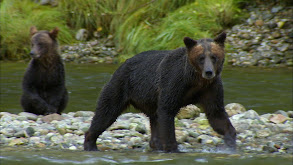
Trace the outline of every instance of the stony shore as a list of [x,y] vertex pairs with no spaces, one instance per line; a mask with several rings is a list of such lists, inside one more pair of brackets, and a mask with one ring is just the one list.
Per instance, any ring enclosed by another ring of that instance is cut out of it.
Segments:
[[78,43],[77,43],[70,45],[65,45],[61,46],[61,55],[62,59],[66,62],[85,63],[117,63],[115,62],[118,56],[118,51],[116,50],[112,35],[110,35],[106,38],[100,38],[100,37],[90,41],[85,41]]
[[227,60],[229,64],[236,66],[259,66],[264,67],[293,66],[293,45],[292,47],[293,39],[293,20],[292,18],[293,8],[289,6],[273,5],[268,3],[264,5],[260,5],[256,7],[250,7],[248,11],[249,13],[249,18],[243,23],[237,25],[226,31],[228,32],[227,43],[229,44],[229,48],[227,54]]
[[[8,146],[13,147],[20,146],[36,148],[69,149],[67,150],[83,150],[84,134],[89,128],[94,112],[88,111],[80,111],[60,114],[53,114],[45,116],[38,116],[30,113],[22,112],[18,114],[13,114],[6,112],[0,112],[0,146]],[[292,139],[293,133],[293,126],[292,111],[285,112],[280,110],[273,114],[267,114],[259,115],[256,111],[252,110],[247,111],[237,104],[233,103],[225,107],[230,116],[230,119],[237,131],[237,146],[239,151],[247,153],[262,153],[289,154],[293,154],[293,143]],[[115,123],[109,128],[98,138],[97,143],[98,149],[102,151],[111,150],[129,150],[150,151],[148,144],[150,137],[149,119],[143,114],[139,113],[125,113],[119,117]],[[199,109],[193,105],[183,108],[175,120],[176,126],[176,137],[181,151],[192,152],[215,151],[216,146],[224,145],[220,135],[214,132],[209,125],[204,113],[200,113]]]

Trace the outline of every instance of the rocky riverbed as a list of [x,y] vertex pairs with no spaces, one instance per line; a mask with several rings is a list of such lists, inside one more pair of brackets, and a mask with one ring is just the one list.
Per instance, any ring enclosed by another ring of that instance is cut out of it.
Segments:
[[66,62],[87,63],[116,63],[118,55],[118,51],[116,50],[115,45],[113,41],[113,37],[114,36],[110,35],[106,38],[102,38],[98,37],[97,39],[89,41],[85,41],[78,43],[77,43],[70,45],[65,45],[61,46],[61,55],[62,59]]
[[[69,149],[67,150],[83,150],[84,134],[89,128],[94,112],[88,111],[79,111],[60,114],[53,114],[45,116],[38,116],[30,113],[22,112],[18,114],[13,114],[6,112],[0,112],[0,145],[13,147],[20,146],[36,148]],[[244,107],[238,104],[229,104],[225,107],[231,117],[229,118],[237,131],[237,144],[239,152],[252,153],[262,153],[289,154],[293,154],[293,143],[292,139],[293,131],[293,112],[278,111],[273,114],[267,114],[259,115],[256,111],[252,110],[246,111]],[[125,113],[118,118],[116,122],[101,135],[97,140],[98,149],[102,151],[111,150],[127,150],[150,151],[148,144],[150,137],[149,119],[143,114],[139,113]],[[200,113],[200,109],[193,105],[190,105],[182,109],[180,113],[175,120],[176,126],[176,137],[181,151],[192,152],[205,152],[216,151],[217,146],[223,145],[223,141],[220,135],[214,132],[209,125],[204,113]]]
[[227,30],[228,33],[227,42],[229,45],[227,56],[228,63],[235,66],[261,66],[265,67],[288,66],[293,66],[293,20],[292,18],[293,8],[289,6],[273,5],[269,3],[264,5],[259,5],[256,7],[252,7],[248,8],[249,17],[244,23],[236,25],[229,30]]

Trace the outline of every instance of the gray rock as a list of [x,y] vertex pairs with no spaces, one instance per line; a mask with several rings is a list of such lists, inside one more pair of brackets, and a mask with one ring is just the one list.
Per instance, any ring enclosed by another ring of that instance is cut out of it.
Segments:
[[274,113],[276,114],[280,114],[286,117],[289,117],[287,113],[288,112],[286,112],[282,110],[279,110]]
[[94,112],[90,111],[77,111],[74,116],[75,117],[93,117],[94,116]]
[[55,135],[51,136],[50,140],[55,144],[59,144],[63,142],[63,136],[59,135]]
[[134,148],[137,147],[141,146],[142,144],[142,139],[139,137],[131,137],[129,140],[128,145]]
[[274,6],[271,10],[272,13],[276,13],[283,9],[283,7],[281,6]]
[[284,44],[280,47],[276,48],[280,51],[283,52],[287,51],[290,45],[286,43]]
[[80,130],[84,132],[85,134],[86,130],[87,132],[90,126],[90,123],[84,123],[80,125]]
[[199,133],[191,131],[188,131],[189,136],[196,138],[199,136]]
[[177,130],[175,131],[176,135],[176,138],[178,143],[182,143],[186,141],[187,141],[187,137],[189,136],[188,132],[183,130]]
[[27,118],[29,120],[31,120],[36,121],[38,118],[38,116],[32,113],[24,112],[22,112],[17,115],[22,116],[23,116]]
[[225,107],[226,112],[227,112],[230,117],[234,115],[242,113],[246,111],[245,107],[242,105],[238,103],[229,103],[231,104],[227,104]]
[[88,31],[85,29],[79,29],[75,36],[76,40],[82,41],[86,41],[88,37]]
[[271,153],[279,151],[274,147],[267,146],[263,146],[263,151],[264,151]]
[[40,0],[39,4],[42,5],[50,5],[51,1],[52,0]]
[[270,136],[271,135],[271,131],[268,129],[264,129],[262,130],[258,130],[256,133],[256,137],[261,138],[265,138]]
[[213,142],[213,138],[211,136],[205,135],[201,135],[197,137],[198,142],[204,144],[212,144]]
[[47,123],[49,123],[53,121],[54,120],[55,120],[59,121],[64,119],[61,115],[54,113],[56,114],[52,114],[42,117],[42,120]]
[[29,140],[29,142],[33,144],[37,144],[40,143],[41,139],[40,137],[30,137]]
[[186,107],[181,108],[179,112],[176,117],[179,119],[191,119],[199,116],[200,112],[200,110],[197,106],[190,104],[191,105],[187,105]]
[[25,131],[26,135],[26,136],[30,137],[34,135],[35,131],[33,127],[27,127]]
[[288,117],[293,118],[293,111],[288,111],[288,113],[287,111]]
[[16,120],[22,121],[24,121],[28,120],[26,116],[18,116],[17,115]]
[[111,130],[121,130],[125,129],[128,130],[129,128],[129,123],[125,122],[123,123],[114,123],[114,125],[113,125],[108,129]]
[[140,133],[143,134],[147,133],[147,130],[144,124],[142,123],[138,124],[135,128],[135,132],[136,131]]
[[255,120],[256,119],[260,119],[258,113],[256,111],[252,110],[249,110],[243,113],[244,114],[243,118],[246,119],[251,119]]
[[21,137],[25,137],[25,131],[22,130],[17,132],[14,134],[14,137],[20,138]]
[[4,128],[0,130],[0,133],[6,136],[7,137],[13,137],[15,133],[15,130],[13,128],[7,127],[9,128]]

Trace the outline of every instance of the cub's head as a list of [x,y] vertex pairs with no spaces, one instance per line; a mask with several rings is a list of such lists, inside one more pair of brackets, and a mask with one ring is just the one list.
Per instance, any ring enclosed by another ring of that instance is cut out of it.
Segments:
[[34,26],[33,25],[30,29],[31,43],[31,48],[30,55],[35,59],[40,58],[47,57],[51,55],[55,55],[58,50],[58,46],[57,37],[59,30],[57,27],[55,28],[51,31],[38,31],[36,27]]
[[188,58],[191,64],[195,67],[198,72],[201,72],[202,77],[206,79],[211,79],[220,74],[221,73],[224,60],[224,44],[226,37],[226,33],[223,32],[213,39],[206,39],[194,40],[188,37],[184,37],[184,42],[186,46],[187,50]]

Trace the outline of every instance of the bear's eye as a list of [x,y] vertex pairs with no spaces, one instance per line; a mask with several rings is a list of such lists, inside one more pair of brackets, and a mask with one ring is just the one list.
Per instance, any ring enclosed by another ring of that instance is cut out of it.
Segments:
[[203,64],[205,59],[204,55],[201,55],[199,58],[199,63],[202,64]]
[[213,63],[215,63],[217,61],[217,57],[214,55],[212,55],[211,58]]

